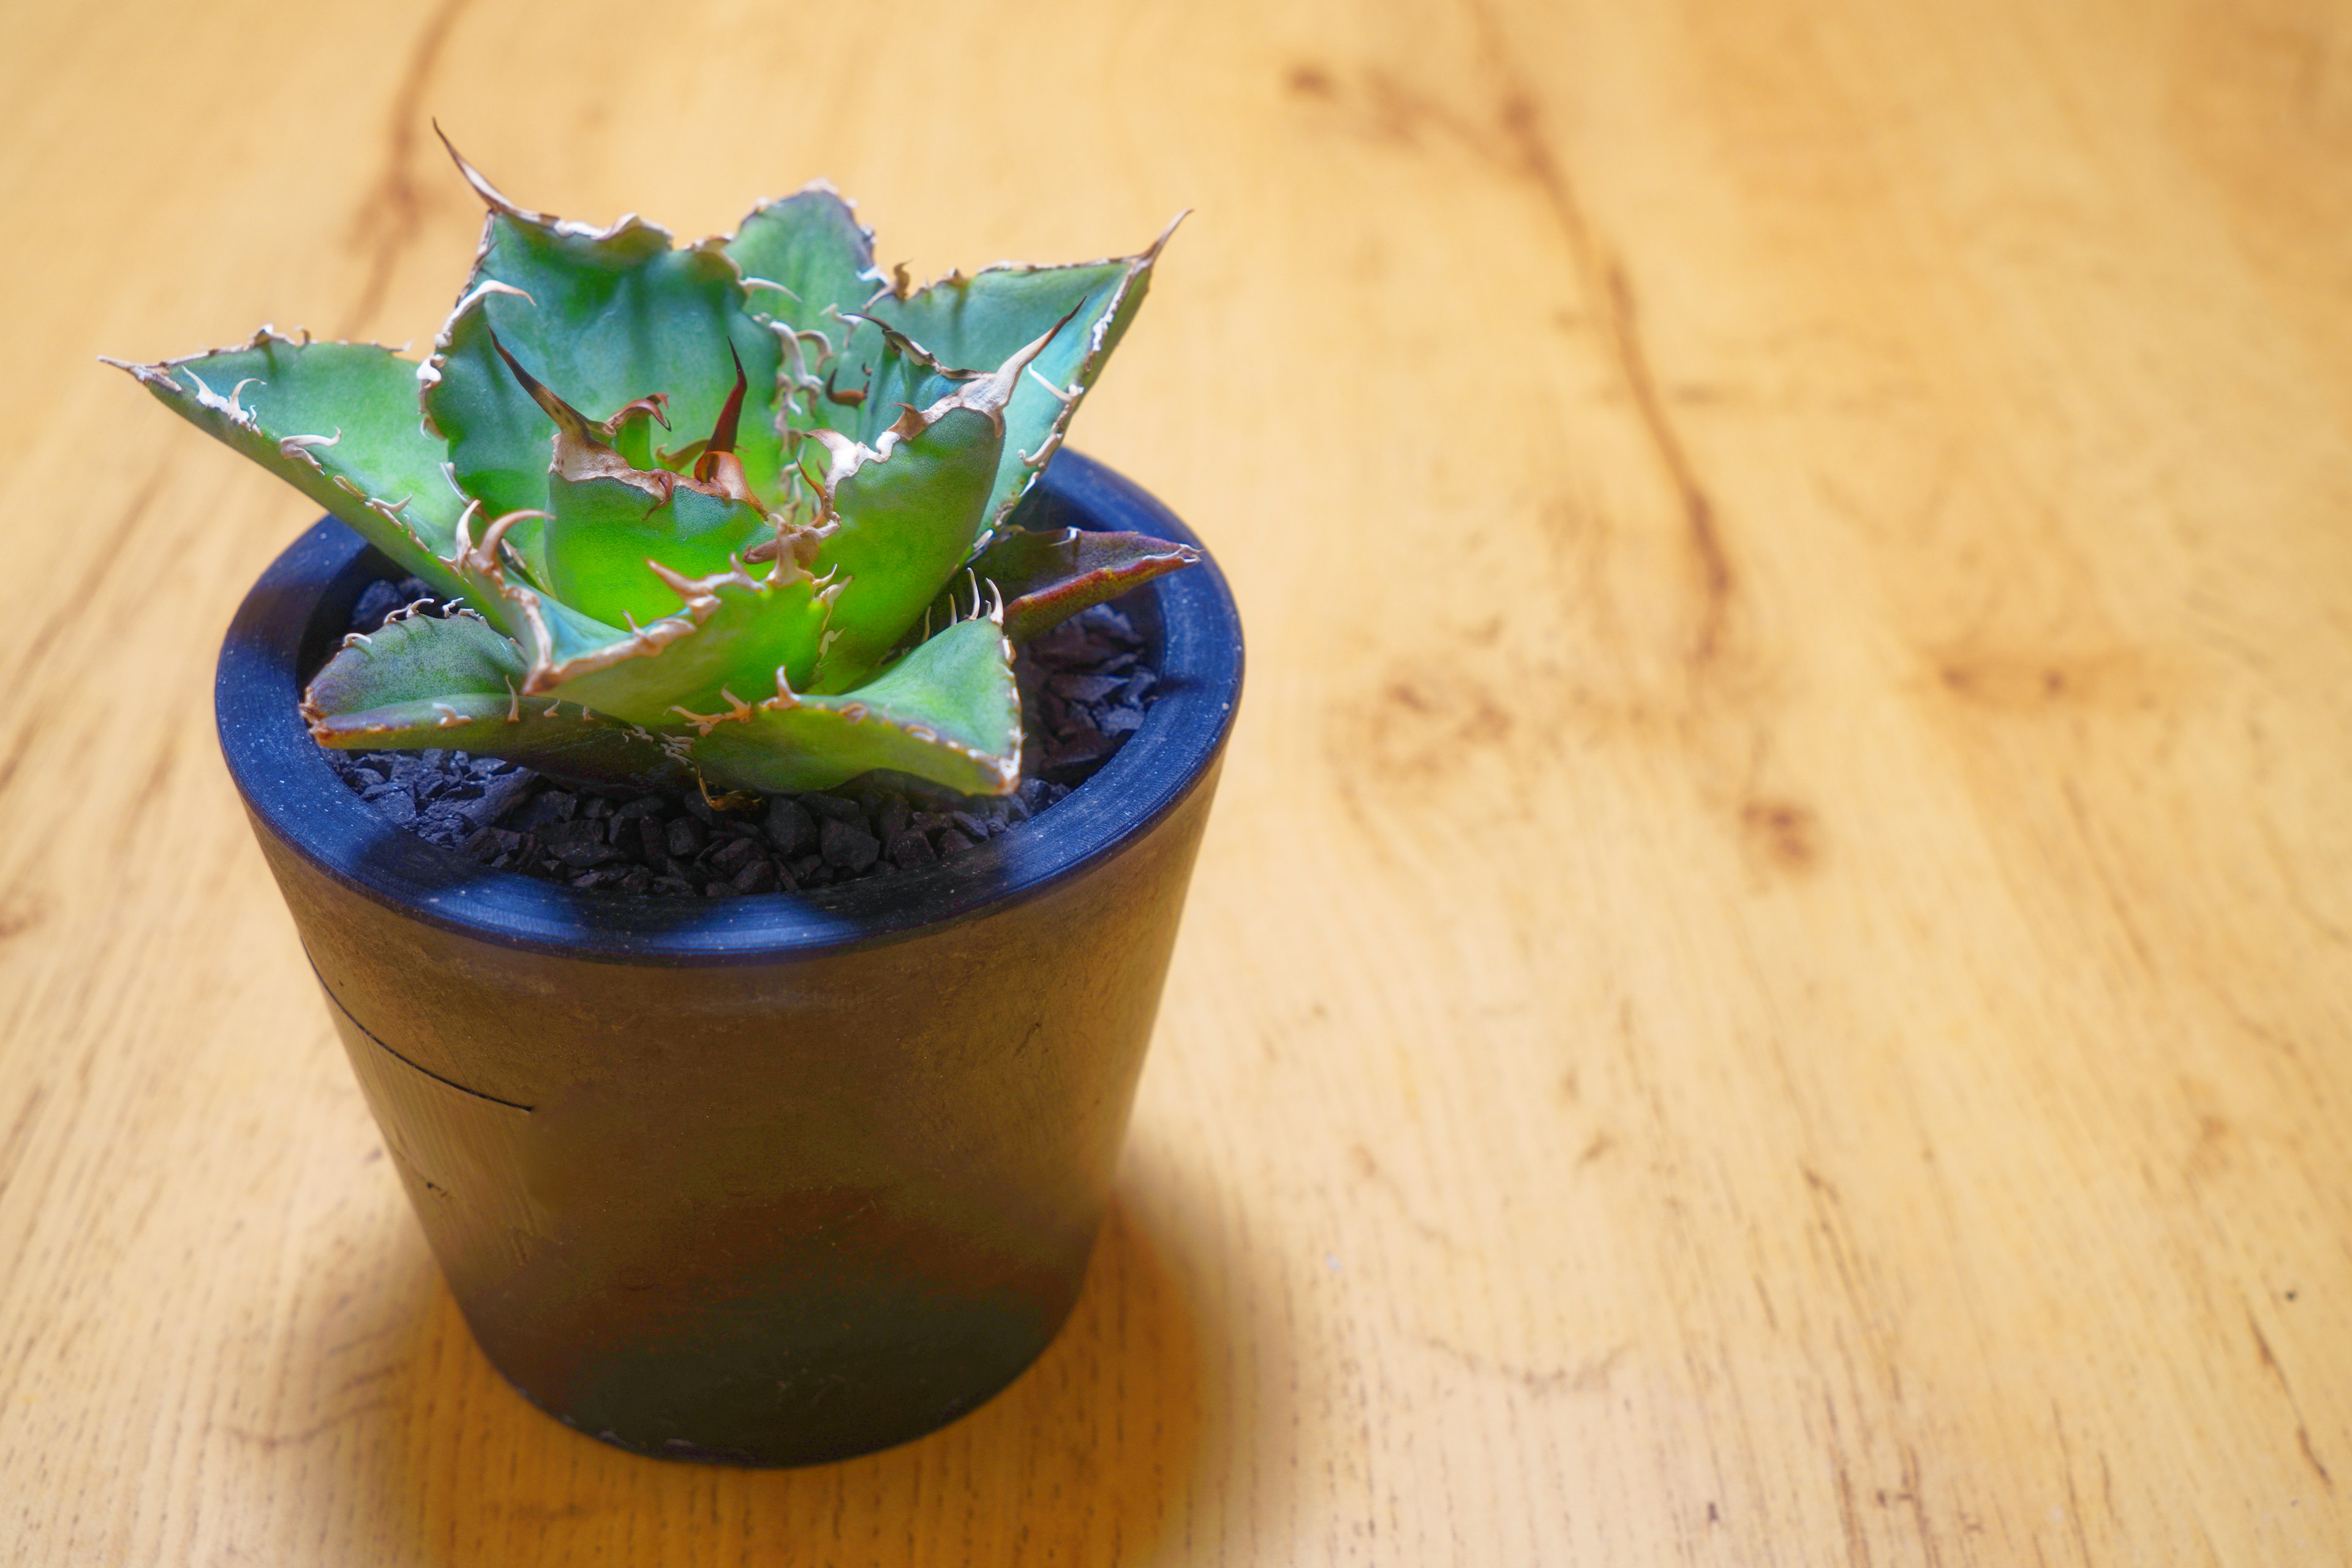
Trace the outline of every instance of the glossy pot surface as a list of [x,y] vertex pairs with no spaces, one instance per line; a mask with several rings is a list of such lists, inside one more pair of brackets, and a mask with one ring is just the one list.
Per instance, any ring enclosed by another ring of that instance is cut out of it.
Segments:
[[[1160,579],[1123,601],[1161,676],[1143,726],[1095,777],[1032,821],[938,868],[834,888],[708,902],[576,890],[483,866],[389,825],[335,778],[295,714],[299,686],[340,638],[354,598],[384,567],[355,534],[327,520],[289,548],[251,590],[226,638],[215,690],[222,747],[394,1163],[478,1343],[519,1390],[565,1423],[639,1453],[751,1465],[811,1464],[887,1447],[948,1423],[1013,1379],[1048,1343],[1073,1305],[1097,1235],[1242,679],[1239,617],[1213,562]],[[1024,507],[1028,524],[1129,530],[1198,543],[1167,510],[1108,468],[1064,452]]]

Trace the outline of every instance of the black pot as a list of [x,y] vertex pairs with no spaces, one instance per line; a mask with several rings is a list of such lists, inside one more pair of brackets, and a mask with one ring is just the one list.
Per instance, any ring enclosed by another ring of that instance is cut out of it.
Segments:
[[[1126,604],[1161,676],[1142,727],[1094,778],[1034,819],[938,868],[814,891],[704,902],[575,890],[483,866],[389,825],[336,779],[296,715],[299,689],[341,637],[356,595],[387,563],[331,519],[280,555],[242,604],[224,645],[215,689],[222,748],[394,1163],[477,1341],[503,1374],[542,1410],[611,1444],[660,1457],[774,1467],[842,1458],[920,1436],[982,1403],[1041,1353],[1072,1308],[1098,1228],[1242,679],[1241,627],[1227,586],[1211,561],[1139,589]],[[1029,501],[1031,524],[1131,530],[1198,544],[1169,510],[1106,468],[1065,452]]]

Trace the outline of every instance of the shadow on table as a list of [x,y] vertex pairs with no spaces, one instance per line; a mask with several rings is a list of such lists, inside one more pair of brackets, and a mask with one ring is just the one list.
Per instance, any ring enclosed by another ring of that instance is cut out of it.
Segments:
[[[1130,1162],[1073,1319],[1038,1363],[991,1403],[939,1433],[877,1456],[796,1471],[743,1471],[642,1459],[589,1440],[537,1412],[503,1383],[474,1345],[438,1274],[394,1294],[427,1302],[403,1364],[405,1384],[378,1407],[384,1428],[342,1450],[361,1472],[338,1479],[338,1489],[355,1494],[386,1560],[466,1568],[552,1563],[837,1563],[867,1565],[1054,1563],[1097,1568],[1181,1561],[1195,1503],[1195,1471],[1202,1456],[1233,1451],[1202,1369],[1221,1364],[1219,1325],[1202,1319],[1186,1280],[1200,1279],[1204,1234],[1186,1224],[1181,1194]],[[432,1268],[418,1247],[415,1268]]]

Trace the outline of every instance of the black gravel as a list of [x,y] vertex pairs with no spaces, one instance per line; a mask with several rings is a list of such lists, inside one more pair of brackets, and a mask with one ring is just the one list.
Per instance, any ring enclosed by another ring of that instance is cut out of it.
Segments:
[[[521,765],[451,750],[323,752],[342,781],[385,818],[436,845],[467,850],[488,865],[581,888],[686,898],[721,899],[905,874],[966,853],[1062,799],[1099,768],[1141,723],[1157,681],[1133,626],[1114,605],[1095,606],[1018,648],[1015,668],[1024,717],[1024,778],[1009,797],[966,796],[897,773],[869,773],[829,792],[758,796],[751,805],[714,805],[695,790],[682,793],[557,782]],[[373,583],[353,606],[352,630],[372,633],[392,614],[433,597],[422,581]]]

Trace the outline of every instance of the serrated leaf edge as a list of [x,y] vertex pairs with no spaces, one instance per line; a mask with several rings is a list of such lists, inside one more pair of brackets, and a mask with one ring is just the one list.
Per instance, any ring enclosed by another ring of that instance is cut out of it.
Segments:
[[[368,340],[315,340],[306,328],[296,328],[299,336],[289,336],[265,322],[247,340],[152,363],[131,362],[103,355],[96,356],[100,363],[122,370],[152,391],[161,390],[178,399],[193,398],[199,406],[225,419],[235,428],[266,441],[254,411],[242,407],[238,397],[247,384],[268,384],[259,378],[247,377],[224,395],[213,390],[192,367],[196,363],[220,355],[257,351],[276,344],[298,350],[316,345],[376,349],[399,361],[404,350]],[[442,559],[429,543],[401,514],[415,499],[412,493],[394,500],[371,495],[345,474],[330,474],[312,448],[332,447],[342,438],[340,426],[331,437],[299,433],[275,442],[281,459],[303,461],[337,489],[383,519],[424,557],[437,561]],[[185,375],[188,384],[181,384],[175,375]]]
[[[1013,740],[1009,752],[1001,754],[961,743],[916,721],[897,721],[877,713],[852,691],[834,697],[803,697],[792,689],[781,667],[775,672],[776,693],[754,705],[722,689],[731,706],[727,713],[698,715],[680,706],[670,709],[695,729],[698,741],[728,723],[751,721],[761,713],[785,713],[805,707],[835,714],[851,726],[875,721],[919,742],[963,758],[991,778],[995,795],[1008,794],[1019,784],[1024,742],[1018,683],[1010,685],[1007,707],[1007,730]],[[1017,656],[1010,638],[1000,635],[998,651],[1009,668]],[[1003,628],[1003,604],[1000,596],[987,616]],[[672,747],[672,754],[688,761],[688,755]]]

